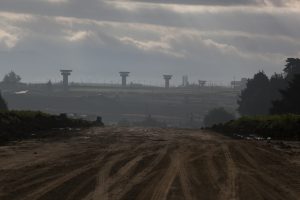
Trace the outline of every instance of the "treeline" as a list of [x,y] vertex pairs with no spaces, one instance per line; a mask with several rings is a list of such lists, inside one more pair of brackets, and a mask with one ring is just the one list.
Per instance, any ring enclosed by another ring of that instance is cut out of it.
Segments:
[[227,134],[231,136],[236,135],[241,135],[246,136],[254,134],[259,136],[266,137],[264,138],[270,137],[274,139],[289,140],[300,140],[300,115],[287,114],[285,115],[280,115],[258,116],[252,116],[242,117],[236,120],[230,121],[224,124],[219,124],[212,127],[213,130]]
[[7,104],[3,98],[1,94],[1,91],[0,93],[0,111],[4,111],[8,109]]
[[286,65],[281,74],[275,74],[269,79],[263,71],[256,73],[253,78],[248,80],[246,88],[241,93],[238,103],[238,111],[242,117],[240,119],[234,120],[228,122],[224,121],[221,123],[212,126],[212,129],[228,134],[235,134],[244,135],[255,134],[260,136],[276,138],[277,139],[283,139],[300,140],[300,58],[288,58],[286,61]]
[[246,89],[243,90],[238,101],[238,112],[243,116],[254,116],[258,115],[279,114],[288,114],[286,113],[300,114],[300,109],[299,105],[300,101],[300,58],[288,58],[286,61],[286,65],[281,74],[275,74],[269,79],[263,71],[256,73],[253,78],[248,80]]
[[57,128],[80,128],[92,126],[94,124],[91,122],[79,119],[71,119],[63,115],[52,115],[40,112],[30,111],[0,111],[0,142],[4,142],[14,140],[30,138],[35,137],[43,137],[47,135],[47,130],[51,130]]

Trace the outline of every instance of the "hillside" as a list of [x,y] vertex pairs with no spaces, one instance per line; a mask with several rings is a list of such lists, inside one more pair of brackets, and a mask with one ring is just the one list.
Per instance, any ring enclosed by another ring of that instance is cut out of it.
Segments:
[[208,87],[187,89],[183,88],[171,88],[167,90],[163,88],[134,88],[84,87],[72,87],[68,93],[61,92],[59,88],[50,93],[42,90],[31,87],[26,94],[17,94],[12,91],[6,91],[4,95],[11,109],[26,110],[39,110],[51,113],[75,113],[81,115],[89,115],[94,116],[100,114],[107,123],[115,123],[123,119],[134,121],[142,121],[149,113],[156,119],[167,122],[170,126],[183,126],[189,122],[192,114],[196,123],[200,126],[204,115],[211,109],[217,107],[222,106],[231,111],[235,111],[237,107],[236,101],[239,91],[231,88],[219,87]]

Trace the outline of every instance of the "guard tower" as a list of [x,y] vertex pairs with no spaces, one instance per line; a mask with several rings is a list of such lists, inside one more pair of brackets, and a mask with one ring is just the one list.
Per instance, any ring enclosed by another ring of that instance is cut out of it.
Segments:
[[169,88],[170,86],[170,80],[172,79],[172,75],[163,75],[163,77],[165,81],[165,88]]
[[130,72],[119,72],[121,77],[122,77],[122,86],[125,87],[126,87],[127,83],[127,77],[129,76]]
[[68,79],[68,78],[71,74],[72,70],[60,70],[61,74],[63,77],[63,86],[64,90],[68,90],[68,84],[69,86]]

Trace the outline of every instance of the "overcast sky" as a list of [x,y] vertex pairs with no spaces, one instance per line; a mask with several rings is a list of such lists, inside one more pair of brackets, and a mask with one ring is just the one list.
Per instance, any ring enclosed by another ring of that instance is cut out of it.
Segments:
[[250,77],[259,70],[263,70],[269,75],[275,72],[282,72],[286,57],[300,57],[300,0],[125,0],[0,0],[0,78],[13,69],[26,82],[33,82],[60,81],[59,69],[65,68],[74,70],[70,81],[95,82],[120,82],[118,71],[131,71],[130,81],[158,85],[163,83],[162,74],[174,74],[173,83],[180,83],[182,75],[188,75],[191,82],[195,82],[199,79],[223,83],[243,77]]

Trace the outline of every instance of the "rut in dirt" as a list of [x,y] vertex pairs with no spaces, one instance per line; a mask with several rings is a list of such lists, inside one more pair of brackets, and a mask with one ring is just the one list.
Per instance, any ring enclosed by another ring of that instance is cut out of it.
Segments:
[[296,158],[266,145],[252,142],[233,140],[215,133],[192,130],[130,128],[109,128],[95,128],[84,132],[79,136],[68,139],[53,141],[29,141],[12,146],[5,146],[0,148],[0,200],[7,200],[99,200],[130,200],[134,199],[147,200],[196,200],[203,199],[220,200],[285,199],[297,200],[300,195],[300,179],[299,162],[294,162]]

